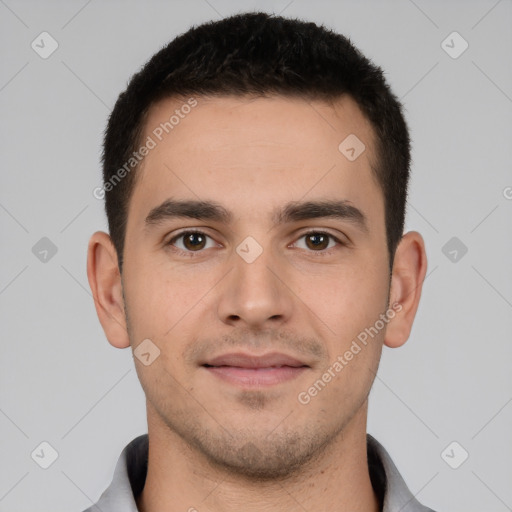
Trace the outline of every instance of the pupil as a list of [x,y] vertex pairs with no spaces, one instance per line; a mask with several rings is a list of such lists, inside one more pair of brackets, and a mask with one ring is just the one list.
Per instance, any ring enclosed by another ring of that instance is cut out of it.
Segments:
[[[198,246],[205,242],[201,234],[197,233],[190,233],[186,238],[186,246],[190,245],[192,246],[187,248],[198,248]],[[194,243],[194,238],[200,239],[198,243]]]
[[[309,235],[308,239],[313,242],[313,247],[317,248],[321,245],[325,245],[325,241],[327,237],[324,236],[326,235],[320,234],[311,234],[312,235]],[[318,245],[318,239],[321,239]]]

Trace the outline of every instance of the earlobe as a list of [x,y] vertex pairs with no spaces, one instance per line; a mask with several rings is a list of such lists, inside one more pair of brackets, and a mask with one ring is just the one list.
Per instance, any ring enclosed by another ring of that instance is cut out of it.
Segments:
[[126,325],[125,309],[122,291],[122,285],[115,248],[110,237],[107,233],[99,231],[91,236],[88,246],[87,269],[88,280],[90,285],[98,317],[108,340],[111,345],[118,348],[125,348],[130,346]]
[[427,261],[424,242],[422,237],[418,232],[410,231],[403,236],[397,248],[393,266],[390,296],[390,308],[394,309],[396,313],[387,326],[384,344],[389,347],[395,348],[403,345],[409,337],[420,300],[422,288],[427,268]]

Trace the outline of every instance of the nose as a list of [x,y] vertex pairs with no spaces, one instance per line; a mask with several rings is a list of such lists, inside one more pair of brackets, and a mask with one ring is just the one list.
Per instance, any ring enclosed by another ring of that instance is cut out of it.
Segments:
[[294,295],[290,288],[290,278],[286,275],[284,265],[279,265],[277,259],[273,258],[271,249],[265,249],[254,261],[250,262],[234,251],[232,256],[233,268],[223,281],[218,306],[218,314],[222,322],[231,325],[256,329],[278,326],[287,322],[291,316],[294,304],[293,299]]

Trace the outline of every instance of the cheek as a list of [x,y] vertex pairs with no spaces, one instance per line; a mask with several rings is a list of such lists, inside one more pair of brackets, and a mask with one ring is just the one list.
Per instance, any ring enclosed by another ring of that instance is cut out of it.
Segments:
[[126,265],[125,270],[126,275],[125,286],[125,292],[133,332],[140,336],[146,337],[161,336],[164,328],[169,329],[173,326],[175,317],[180,314],[179,307],[185,302],[179,299],[182,294],[177,283],[173,283],[171,279],[148,261],[140,261],[133,258],[130,262],[130,266]]
[[181,340],[186,340],[193,336],[193,329],[197,324],[198,319],[206,317],[204,309],[208,306],[208,301],[203,299],[214,286],[218,279],[213,272],[201,273],[201,277],[190,271],[170,268],[168,263],[158,263],[148,260],[137,260],[133,258],[130,263],[130,268],[126,268],[127,276],[126,296],[129,309],[131,329],[134,339],[132,343],[136,344],[146,338],[154,339],[162,351],[171,346],[176,351]]
[[337,345],[347,343],[360,332],[374,323],[385,310],[389,280],[386,273],[379,265],[374,267],[369,263],[365,265],[352,265],[340,266],[315,275],[302,273],[297,277],[300,293],[297,294],[312,311],[329,327],[329,331],[337,341]]
[[[358,272],[354,270],[344,274],[334,281],[319,301],[318,293],[311,293],[308,301],[316,305],[315,311],[331,329],[325,339],[329,357],[327,367],[318,373],[321,380],[323,375],[329,381],[328,390],[319,401],[319,403],[338,403],[348,406],[356,402],[362,402],[370,388],[378,368],[386,328],[375,329],[376,322],[382,323],[379,316],[386,311],[387,289],[386,273]],[[345,410],[342,406],[340,413]]]

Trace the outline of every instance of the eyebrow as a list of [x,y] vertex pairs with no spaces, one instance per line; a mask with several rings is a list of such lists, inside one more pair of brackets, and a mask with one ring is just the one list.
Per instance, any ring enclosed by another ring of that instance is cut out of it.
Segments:
[[[274,224],[278,225],[305,220],[319,218],[330,218],[348,221],[352,223],[363,232],[368,233],[368,219],[362,211],[345,200],[319,200],[303,202],[295,201],[273,210],[271,218]],[[153,225],[157,225],[167,220],[177,218],[189,218],[201,220],[208,220],[226,224],[232,224],[234,217],[233,213],[220,204],[214,201],[180,200],[168,199],[150,211],[145,220],[145,229],[149,229]]]

